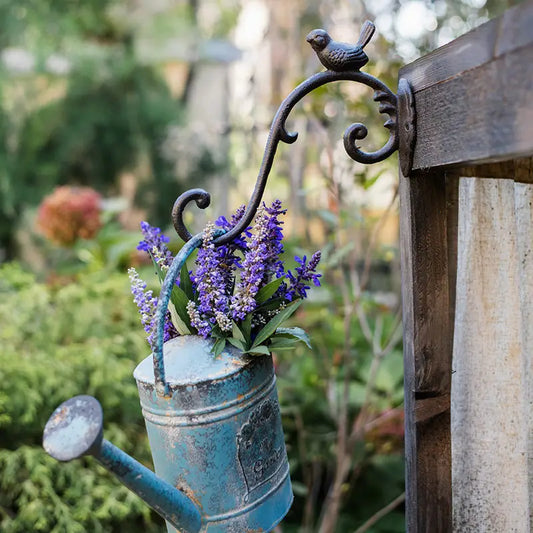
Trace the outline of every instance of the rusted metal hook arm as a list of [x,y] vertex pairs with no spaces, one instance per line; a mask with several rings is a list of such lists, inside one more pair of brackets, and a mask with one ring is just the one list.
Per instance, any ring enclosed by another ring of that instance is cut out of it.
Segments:
[[[385,84],[375,77],[358,70],[338,72],[327,70],[307,79],[292,91],[279,107],[271,126],[256,184],[245,212],[238,224],[225,234],[215,240],[215,244],[220,245],[231,241],[249,226],[260,204],[273,163],[279,142],[291,144],[296,141],[299,133],[287,131],[285,123],[294,106],[305,96],[313,90],[330,82],[345,81],[355,81],[374,89],[374,100],[379,102],[379,112],[388,114],[390,118],[383,125],[391,131],[390,136],[385,146],[374,152],[364,152],[356,145],[356,141],[366,137],[367,129],[363,124],[357,123],[350,125],[344,133],[344,145],[347,152],[354,160],[366,164],[374,163],[384,160],[398,148],[397,125],[397,97]],[[209,206],[210,194],[202,189],[193,189],[181,195],[175,202],[172,214],[173,223],[178,234],[185,242],[192,238],[183,221],[183,212],[187,204],[194,200],[202,208]]]
[[[272,166],[279,142],[294,143],[299,135],[295,132],[288,132],[285,123],[294,106],[305,96],[315,89],[331,82],[344,81],[352,81],[363,84],[374,90],[374,101],[379,102],[379,112],[389,115],[389,119],[383,124],[390,132],[389,139],[383,147],[373,152],[365,152],[357,146],[357,141],[366,138],[368,131],[362,123],[354,123],[346,129],[343,137],[345,150],[352,159],[363,164],[370,164],[384,160],[397,150],[400,142],[398,112],[400,106],[403,112],[402,137],[402,150],[404,157],[400,161],[403,174],[408,176],[411,165],[412,155],[416,138],[414,102],[409,85],[405,79],[400,79],[398,95],[394,94],[385,84],[378,79],[359,70],[368,62],[368,57],[363,50],[374,34],[375,26],[371,21],[364,21],[358,42],[354,45],[333,41],[325,30],[317,29],[309,33],[306,39],[317,54],[318,58],[327,70],[310,77],[293,90],[281,104],[272,123],[254,190],[243,216],[233,228],[213,241],[217,245],[226,244],[242,233],[250,224],[260,204]],[[210,202],[210,194],[202,189],[193,189],[184,193],[176,200],[172,213],[172,218],[176,231],[185,242],[192,238],[183,221],[183,212],[188,203],[195,200],[199,208],[206,208]]]

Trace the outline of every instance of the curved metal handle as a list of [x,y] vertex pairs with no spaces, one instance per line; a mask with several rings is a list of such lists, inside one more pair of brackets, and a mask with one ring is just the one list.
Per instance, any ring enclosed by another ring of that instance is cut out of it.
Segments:
[[[201,246],[204,233],[201,232],[188,240],[176,256],[168,270],[162,285],[155,315],[155,345],[153,348],[153,356],[155,387],[158,394],[164,396],[171,396],[170,387],[165,378],[164,358],[163,354],[164,334],[164,327],[165,319],[173,287],[185,262],[195,249]],[[217,229],[215,232],[215,237],[225,234],[226,230]]]
[[[346,130],[343,137],[345,149],[352,159],[365,164],[375,163],[384,160],[398,149],[397,119],[397,97],[383,82],[367,73],[356,70],[338,72],[330,70],[326,70],[310,77],[294,89],[281,104],[273,120],[254,190],[243,216],[236,225],[223,236],[215,239],[215,245],[222,245],[232,240],[249,226],[260,204],[273,163],[279,143],[293,144],[296,140],[299,133],[286,131],[286,121],[294,106],[305,96],[314,90],[330,82],[351,81],[360,83],[374,90],[374,101],[379,103],[378,112],[390,116],[383,126],[391,132],[385,145],[374,152],[365,152],[356,145],[356,141],[367,137],[367,128],[361,123],[351,124]],[[191,240],[191,235],[184,223],[183,212],[188,203],[195,201],[199,208],[203,209],[210,204],[210,194],[205,190],[196,188],[185,192],[175,202],[172,214],[173,224],[179,236],[185,241]]]

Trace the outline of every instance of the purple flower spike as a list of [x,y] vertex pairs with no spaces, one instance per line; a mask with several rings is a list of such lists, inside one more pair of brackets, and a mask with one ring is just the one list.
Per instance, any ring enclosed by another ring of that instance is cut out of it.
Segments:
[[264,280],[269,256],[269,251],[266,243],[268,236],[268,216],[263,205],[258,210],[254,227],[254,233],[247,251],[246,251],[243,263],[241,278],[235,289],[234,294],[231,299],[231,309],[233,318],[243,320],[247,314],[255,309],[257,305],[255,297]]
[[152,226],[144,221],[140,224],[144,239],[145,240],[140,241],[136,249],[145,251],[153,256],[155,261],[163,268],[169,268],[172,262],[173,257],[166,244],[171,240],[162,233],[160,228]]
[[[131,286],[131,290],[134,297],[134,301],[138,308],[140,315],[142,324],[147,335],[147,341],[153,349],[154,333],[155,335],[154,326],[155,315],[158,299],[153,294],[151,290],[146,291],[146,284],[139,277],[134,267],[128,270]],[[164,327],[164,342],[179,335],[171,321],[170,314],[167,310]]]
[[187,305],[187,311],[189,316],[191,320],[191,325],[197,329],[199,335],[203,336],[204,338],[208,337],[212,329],[212,324],[208,320],[202,319],[201,315],[196,307],[196,305],[193,301],[189,301]]
[[289,286],[285,294],[285,299],[291,301],[295,298],[307,298],[307,290],[311,289],[307,283],[312,281],[315,286],[320,286],[320,280],[321,274],[316,273],[316,269],[321,257],[321,252],[317,251],[312,256],[308,264],[306,255],[302,258],[296,256],[295,259],[300,266],[295,268],[296,276],[290,271],[287,272],[287,277],[289,280]]
[[[215,226],[211,223],[205,228],[203,242],[196,259],[197,268],[195,278],[198,296],[198,307],[189,311],[193,325],[204,338],[208,338],[213,326],[218,325],[222,331],[231,330],[231,324],[223,319],[229,314],[228,275],[225,264],[222,260],[228,252],[227,247],[216,248],[213,241]],[[194,318],[190,312],[195,311]]]
[[286,214],[287,209],[282,209],[281,201],[278,199],[272,203],[271,207],[264,207],[268,215],[267,226],[267,238],[266,242],[268,250],[267,266],[266,264],[267,275],[274,275],[278,278],[284,276],[284,271],[283,262],[278,258],[284,251],[282,242],[283,236],[281,227],[284,223],[277,218]]
[[[232,287],[236,268],[242,268],[241,260],[236,251],[245,252],[247,248],[246,238],[251,238],[250,228],[246,228],[241,235],[238,236],[230,242],[224,245],[218,247],[219,255],[219,263],[223,273],[227,291],[230,292]],[[232,216],[229,222],[224,216],[220,216],[215,223],[218,227],[228,230],[232,229],[241,219],[245,212],[246,205],[241,205]]]
[[[236,211],[232,216],[230,221],[228,221],[225,216],[221,216],[216,220],[215,225],[223,229],[230,230],[240,221],[244,214],[246,209],[246,207],[243,203]],[[249,227],[244,230],[242,234],[238,236],[229,244],[231,247],[243,250],[246,250],[247,248],[246,238],[251,238],[252,235],[250,231],[251,227]]]
[[241,278],[235,289],[231,302],[232,317],[236,320],[244,320],[247,314],[255,310],[257,304],[255,297],[261,287],[270,281],[273,276],[280,277],[284,276],[283,264],[279,257],[283,250],[282,240],[283,236],[281,228],[282,222],[277,218],[286,212],[281,206],[281,201],[275,200],[270,208],[264,204],[258,209],[256,217],[250,244],[245,252],[242,268]]

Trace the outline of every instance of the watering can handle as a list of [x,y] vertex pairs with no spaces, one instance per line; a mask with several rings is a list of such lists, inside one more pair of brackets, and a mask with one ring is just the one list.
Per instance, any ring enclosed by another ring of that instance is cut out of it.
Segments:
[[[165,373],[163,353],[164,335],[164,327],[166,314],[170,300],[172,290],[181,270],[187,259],[192,253],[197,248],[203,243],[203,232],[192,237],[188,240],[177,254],[168,270],[162,285],[155,316],[155,346],[153,346],[153,361],[154,367],[155,387],[158,394],[165,396],[170,396],[170,387],[165,378]],[[217,229],[214,233],[214,237],[218,237],[227,231],[222,229]]]

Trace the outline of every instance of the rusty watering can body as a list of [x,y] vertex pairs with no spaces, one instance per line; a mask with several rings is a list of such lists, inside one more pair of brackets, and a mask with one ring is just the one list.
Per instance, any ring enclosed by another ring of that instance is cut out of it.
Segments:
[[[156,472],[163,479],[179,489],[201,508],[203,531],[210,533],[257,531],[270,531],[287,514],[293,499],[272,361],[271,357],[250,357],[230,346],[215,358],[211,350],[213,341],[194,336],[179,337],[163,344],[164,321],[174,284],[188,256],[202,243],[203,234],[198,234],[187,241],[173,261],[162,284],[156,315],[156,340],[153,353],[138,366],[134,373],[138,387]],[[169,525],[169,532],[176,531]],[[224,230],[215,230],[220,235]]]
[[[134,373],[138,387],[156,473],[159,477],[180,490],[199,506],[202,515],[203,531],[210,533],[221,532],[271,531],[288,511],[293,499],[272,361],[271,357],[248,357],[231,347],[215,358],[211,352],[211,343],[200,337],[185,336],[173,339],[164,345],[164,362],[170,395],[162,396],[156,392],[152,355],[140,363]],[[171,524],[167,523],[169,533],[177,531]]]

